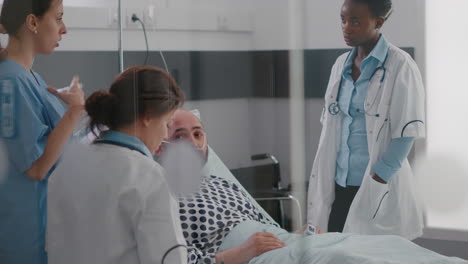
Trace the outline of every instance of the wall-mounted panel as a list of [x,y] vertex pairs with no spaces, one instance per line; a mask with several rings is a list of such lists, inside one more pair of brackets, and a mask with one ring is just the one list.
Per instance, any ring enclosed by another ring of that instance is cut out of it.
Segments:
[[[202,100],[248,98],[289,98],[289,51],[177,51],[163,52],[170,72],[186,93],[188,100]],[[74,74],[79,74],[85,86],[85,91],[89,93],[98,89],[108,88],[112,80],[118,73],[118,61],[117,52],[105,51],[93,51],[91,52],[57,52],[48,56],[39,56],[35,62],[34,69],[43,75],[46,81],[55,86],[64,86],[68,84]],[[323,98],[327,85],[332,65],[338,56],[348,50],[345,49],[337,49],[333,50],[304,50],[305,98]],[[144,64],[146,53],[139,51],[124,52],[125,67]],[[163,63],[159,52],[149,52],[148,64],[163,67]],[[409,54],[414,55],[414,48],[404,48]]]

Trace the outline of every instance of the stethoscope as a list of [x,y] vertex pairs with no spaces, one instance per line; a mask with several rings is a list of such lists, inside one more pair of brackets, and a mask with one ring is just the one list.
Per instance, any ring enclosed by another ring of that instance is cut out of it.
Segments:
[[[343,79],[344,68],[343,71],[340,77],[340,80],[337,94],[336,99],[336,101],[332,103],[328,106],[328,110],[330,114],[334,116],[339,114],[341,111],[341,109],[339,105],[339,98],[340,96]],[[370,80],[373,80],[372,79],[377,72],[377,71],[382,70],[383,72],[382,76],[380,80],[380,86],[381,86],[385,78],[386,74],[386,67],[385,67],[388,57],[389,52],[387,52],[386,56],[383,62],[380,66],[375,69],[371,76]],[[380,116],[378,113],[374,114],[370,114],[368,113],[365,105],[364,106],[364,112],[366,115],[378,117]],[[375,104],[377,96],[376,96],[370,106],[370,108]],[[352,52],[350,52],[347,57],[345,61],[347,61],[349,58]],[[357,112],[359,112],[359,109],[357,109]]]

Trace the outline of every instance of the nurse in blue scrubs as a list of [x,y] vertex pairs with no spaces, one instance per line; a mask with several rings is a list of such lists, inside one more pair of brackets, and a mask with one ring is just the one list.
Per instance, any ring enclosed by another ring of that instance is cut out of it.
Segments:
[[[0,263],[17,264],[47,264],[47,255],[45,249],[46,204],[47,182],[48,176],[52,171],[83,112],[84,95],[78,83],[78,78],[74,78],[69,89],[60,92],[48,86],[40,76],[31,69],[36,55],[52,53],[67,30],[63,22],[63,7],[62,0],[4,0],[0,16],[0,32],[9,35],[6,48],[0,47],[0,138],[6,147],[8,158],[8,167],[0,179]],[[67,108],[63,107],[59,99],[66,103]]]

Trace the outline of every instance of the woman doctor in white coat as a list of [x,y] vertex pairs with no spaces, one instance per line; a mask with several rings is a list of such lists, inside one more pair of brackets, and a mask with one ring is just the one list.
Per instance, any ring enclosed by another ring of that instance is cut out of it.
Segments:
[[85,107],[90,119],[90,131],[97,131],[104,126],[111,129],[102,132],[93,144],[65,153],[62,161],[50,178],[48,193],[48,217],[46,241],[50,264],[69,263],[124,263],[128,264],[147,263],[160,263],[165,253],[178,244],[183,245],[169,253],[165,263],[187,263],[187,253],[178,214],[178,204],[169,191],[160,165],[153,160],[153,155],[167,134],[167,125],[175,110],[183,102],[183,94],[171,76],[159,68],[146,66],[129,68],[118,76],[111,86],[110,91],[96,91],[86,101]]
[[408,54],[388,42],[380,32],[382,26],[393,10],[391,0],[345,0],[341,9],[342,32],[347,45],[352,47],[351,51],[340,56],[333,66],[325,98],[325,105],[321,121],[323,126],[318,149],[311,172],[308,196],[308,222],[330,232],[348,232],[362,234],[393,234],[413,239],[421,235],[423,226],[422,210],[415,193],[414,179],[407,158],[409,152],[415,139],[425,137],[424,89],[421,76],[417,66]]

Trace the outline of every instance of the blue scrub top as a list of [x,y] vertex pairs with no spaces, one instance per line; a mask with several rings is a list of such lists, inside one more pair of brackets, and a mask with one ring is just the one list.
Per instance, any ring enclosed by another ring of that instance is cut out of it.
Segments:
[[58,99],[47,91],[47,86],[43,79],[36,73],[27,70],[12,60],[2,60],[0,64],[0,137],[6,147],[8,158],[8,166],[5,175],[0,175],[0,263],[24,264],[47,263],[47,256],[45,252],[46,202],[48,173],[43,181],[39,182],[30,180],[25,172],[43,153],[46,143],[47,137],[63,116],[65,109]]

